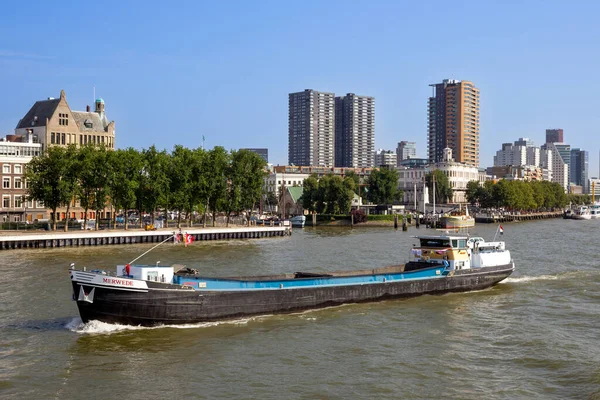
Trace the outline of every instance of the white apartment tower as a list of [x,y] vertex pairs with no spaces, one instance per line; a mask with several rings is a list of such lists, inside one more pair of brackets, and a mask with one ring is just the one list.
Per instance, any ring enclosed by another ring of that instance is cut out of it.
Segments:
[[373,97],[367,96],[359,96],[349,92],[346,96],[340,96],[335,98],[335,167],[347,167],[366,168],[374,166],[374,132],[375,126],[374,117],[374,108],[375,102]]
[[319,92],[311,89],[307,89],[302,92],[289,93],[288,160],[289,165],[306,166],[320,166],[333,167],[335,154],[335,97],[334,93]]

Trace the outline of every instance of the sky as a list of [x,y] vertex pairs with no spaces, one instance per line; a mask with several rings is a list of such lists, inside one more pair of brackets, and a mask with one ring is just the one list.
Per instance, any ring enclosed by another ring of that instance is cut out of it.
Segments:
[[35,101],[58,96],[63,88],[72,110],[83,110],[98,97],[104,98],[107,117],[116,123],[116,147],[172,149],[177,144],[192,148],[217,146],[233,149],[252,147],[268,148],[271,164],[287,165],[288,94],[310,88],[342,95],[348,93],[375,96],[375,147],[394,151],[399,140],[415,141],[418,157],[426,157],[428,85],[446,79],[471,80],[480,90],[480,166],[493,166],[493,157],[503,144],[525,136],[542,146],[547,128],[563,128],[565,143],[589,151],[589,176],[599,176],[600,82],[600,26],[597,22],[600,2],[586,1],[405,1],[262,1],[112,1],[51,3],[35,0],[4,5],[0,19],[0,137],[10,134]]

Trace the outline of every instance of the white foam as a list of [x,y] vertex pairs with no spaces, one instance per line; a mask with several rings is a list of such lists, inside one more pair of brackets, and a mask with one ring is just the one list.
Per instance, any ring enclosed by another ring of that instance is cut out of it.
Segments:
[[501,284],[504,283],[525,283],[533,281],[544,280],[555,280],[559,279],[559,277],[555,275],[543,275],[539,276],[528,276],[514,277],[510,277],[500,282]]
[[81,334],[109,334],[124,331],[149,330],[166,328],[187,329],[191,329],[204,328],[227,324],[232,325],[244,325],[253,320],[260,318],[269,317],[267,316],[261,316],[242,319],[228,320],[224,321],[206,322],[193,324],[169,325],[162,325],[150,327],[115,324],[111,324],[95,320],[90,321],[84,324],[80,318],[75,318],[67,324],[64,326],[73,332]]

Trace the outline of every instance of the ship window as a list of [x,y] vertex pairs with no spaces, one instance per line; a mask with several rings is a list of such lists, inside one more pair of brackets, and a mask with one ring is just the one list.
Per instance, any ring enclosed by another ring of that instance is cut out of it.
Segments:
[[420,239],[421,247],[449,247],[449,240],[445,239],[433,238],[422,238]]
[[465,239],[461,239],[457,242],[459,242],[459,248],[465,248],[466,246],[466,241]]
[[454,248],[458,248],[458,241],[457,239],[453,239],[452,242],[452,247]]

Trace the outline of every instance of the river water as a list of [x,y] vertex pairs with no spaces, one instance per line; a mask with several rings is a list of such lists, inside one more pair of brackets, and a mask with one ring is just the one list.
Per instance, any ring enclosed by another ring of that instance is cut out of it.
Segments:
[[[0,399],[162,399],[166,398],[231,399],[449,399],[600,399],[600,221],[553,220],[505,224],[503,236],[518,268],[509,279],[489,290],[335,307],[289,315],[266,316],[226,322],[177,327],[133,328],[97,323],[82,324],[71,296],[68,267],[72,261],[78,266],[114,268],[151,248],[145,245],[3,251],[0,255]],[[291,237],[242,241],[196,242],[190,247],[163,245],[150,253],[139,262],[183,263],[209,274],[227,275],[372,268],[407,261],[415,234],[428,232],[423,227],[404,232],[390,228],[297,228]],[[470,232],[491,240],[498,226],[480,225]]]

